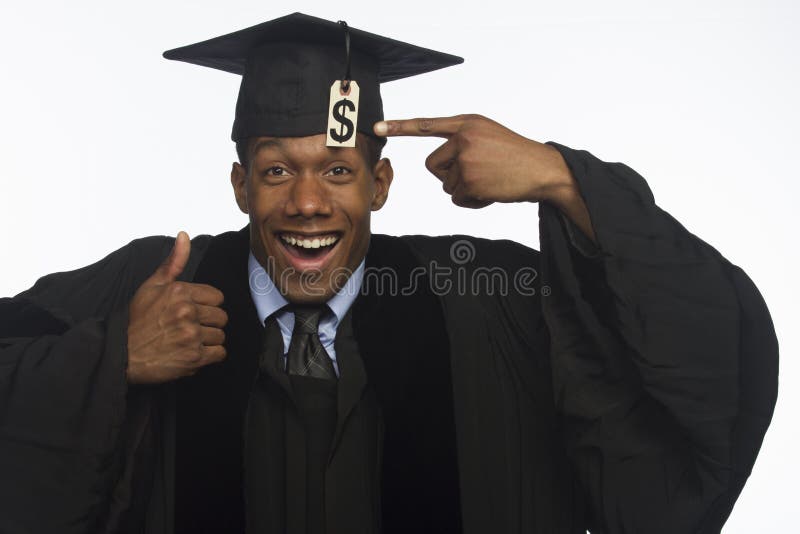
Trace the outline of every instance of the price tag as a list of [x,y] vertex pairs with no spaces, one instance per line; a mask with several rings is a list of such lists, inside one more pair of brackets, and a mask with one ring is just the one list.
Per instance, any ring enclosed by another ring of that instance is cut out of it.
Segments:
[[350,81],[347,91],[343,90],[343,80],[337,80],[331,85],[326,146],[355,147],[359,100],[359,87],[356,81]]

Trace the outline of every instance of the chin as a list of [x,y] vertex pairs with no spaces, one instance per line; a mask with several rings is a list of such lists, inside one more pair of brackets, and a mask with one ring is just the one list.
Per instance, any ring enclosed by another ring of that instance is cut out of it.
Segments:
[[313,305],[320,305],[326,302],[336,294],[330,287],[320,286],[322,287],[298,287],[294,284],[292,284],[293,287],[288,288],[288,291],[283,295],[286,300],[292,304]]

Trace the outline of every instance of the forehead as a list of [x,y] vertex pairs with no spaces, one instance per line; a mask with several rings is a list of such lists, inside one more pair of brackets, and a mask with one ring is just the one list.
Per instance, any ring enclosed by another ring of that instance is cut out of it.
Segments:
[[359,147],[365,147],[366,140],[360,133],[356,147],[330,147],[326,146],[327,135],[323,134],[301,137],[270,137],[266,136],[251,138],[248,142],[248,151],[254,159],[262,155],[278,152],[287,156],[310,158],[331,158],[335,157],[348,158],[364,158],[364,150]]

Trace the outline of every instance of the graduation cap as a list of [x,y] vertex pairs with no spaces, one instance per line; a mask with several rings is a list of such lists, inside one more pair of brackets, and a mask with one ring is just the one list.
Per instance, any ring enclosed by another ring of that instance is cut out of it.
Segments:
[[296,137],[328,133],[328,144],[335,146],[354,146],[356,131],[373,136],[373,123],[384,119],[379,84],[462,63],[462,58],[416,46],[353,28],[341,21],[337,23],[298,13],[276,19],[198,43],[163,52],[164,58],[182,61],[242,75],[231,139],[238,141],[257,136]]

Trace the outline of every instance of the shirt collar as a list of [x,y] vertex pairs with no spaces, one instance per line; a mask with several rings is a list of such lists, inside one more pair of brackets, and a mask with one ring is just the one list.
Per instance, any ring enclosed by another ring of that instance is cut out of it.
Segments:
[[[260,320],[265,321],[268,317],[289,304],[280,292],[270,277],[251,252],[248,259],[249,285],[250,293]],[[340,322],[351,306],[360,291],[365,269],[365,259],[360,264],[344,285],[327,303],[336,317],[336,323]]]

